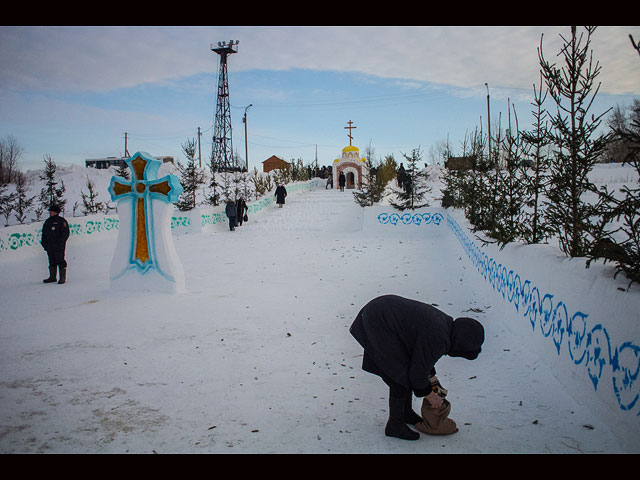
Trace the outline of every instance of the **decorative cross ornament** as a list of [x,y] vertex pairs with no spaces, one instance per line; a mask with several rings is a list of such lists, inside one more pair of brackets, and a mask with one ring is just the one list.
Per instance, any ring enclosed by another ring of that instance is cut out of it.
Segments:
[[143,275],[152,270],[171,282],[175,281],[175,253],[172,242],[170,225],[174,202],[178,199],[183,189],[175,175],[167,175],[158,179],[156,175],[162,162],[143,152],[137,152],[130,158],[125,160],[132,173],[132,181],[116,175],[112,177],[109,188],[111,199],[118,202],[118,212],[120,216],[120,237],[112,265],[112,281],[133,270]]

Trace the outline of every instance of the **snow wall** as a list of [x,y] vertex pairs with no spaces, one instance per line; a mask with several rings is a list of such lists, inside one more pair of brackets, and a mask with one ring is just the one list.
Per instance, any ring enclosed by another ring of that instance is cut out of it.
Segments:
[[[0,228],[0,261],[19,259],[24,255],[45,254],[40,244],[43,221],[24,225],[18,225]],[[176,209],[171,218],[171,228],[173,234],[191,234],[205,231],[228,230],[228,221],[223,206],[199,208],[183,212]],[[70,232],[70,237],[67,243],[67,250],[76,242],[90,241],[96,238],[107,234],[114,235],[115,243],[119,226],[119,215],[97,214],[83,217],[65,217],[69,224]],[[253,216],[263,213],[270,205],[275,204],[275,197],[272,193],[253,202],[247,202],[249,222]],[[320,185],[324,186],[324,181],[316,179],[304,182],[299,182],[286,185],[288,195],[300,193]]]
[[587,270],[585,258],[568,258],[553,245],[507,245],[503,249],[491,244],[485,245],[475,236],[462,212],[439,208],[425,208],[413,211],[397,211],[390,207],[373,207],[365,209],[364,228],[370,231],[393,230],[402,235],[414,234],[443,236],[443,242],[457,241],[461,254],[465,254],[492,291],[492,314],[505,317],[507,326],[534,352],[538,354],[545,364],[575,398],[612,426],[612,430],[630,450],[636,450],[640,441],[640,290],[636,285],[627,291],[627,282],[622,275],[613,280],[615,269],[610,264],[594,263]]

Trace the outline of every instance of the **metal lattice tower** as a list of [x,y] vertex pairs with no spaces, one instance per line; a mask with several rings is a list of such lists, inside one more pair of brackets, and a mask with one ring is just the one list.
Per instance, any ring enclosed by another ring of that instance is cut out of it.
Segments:
[[217,47],[211,44],[211,50],[217,53],[220,57],[217,100],[213,137],[212,154],[212,162],[217,171],[228,171],[234,169],[235,165],[233,155],[231,118],[229,98],[229,88],[227,70],[227,57],[232,54],[237,52],[238,40],[230,40],[228,43],[224,42],[218,42]]

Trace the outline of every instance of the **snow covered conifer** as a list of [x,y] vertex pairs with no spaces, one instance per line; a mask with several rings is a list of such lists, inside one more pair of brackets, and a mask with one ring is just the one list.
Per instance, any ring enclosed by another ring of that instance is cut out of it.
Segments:
[[16,190],[15,195],[15,202],[13,208],[15,218],[20,224],[24,224],[28,213],[29,213],[34,202],[37,196],[27,197],[27,183],[25,175],[19,172],[15,177]]
[[57,167],[50,155],[44,155],[44,167],[40,175],[40,179],[45,181],[45,185],[41,190],[39,197],[39,201],[46,212],[51,204],[58,204],[64,213],[66,201],[63,197],[65,192],[65,188],[63,180],[60,183],[60,187],[57,187],[58,183],[55,177]]
[[565,66],[559,68],[545,59],[542,52],[542,38],[538,53],[543,75],[550,95],[556,104],[558,112],[550,118],[553,129],[550,133],[556,159],[551,163],[546,205],[549,220],[559,240],[560,248],[571,257],[586,256],[592,249],[595,229],[594,218],[598,218],[601,205],[586,203],[584,194],[595,189],[587,177],[607,144],[609,135],[594,136],[605,112],[597,116],[589,115],[589,110],[599,88],[594,82],[600,71],[598,61],[594,63],[589,48],[591,37],[596,27],[586,27],[586,38],[583,44],[583,34],[578,35],[576,27],[571,27],[571,35],[568,40],[561,36],[565,42],[560,51]]
[[82,211],[83,215],[91,215],[99,213],[105,210],[104,202],[98,202],[97,199],[98,194],[95,190],[95,186],[92,180],[87,176],[87,186],[89,193],[85,195],[84,191],[81,191],[83,206],[84,207]]
[[543,93],[542,76],[541,77],[539,90],[533,85],[534,92],[533,111],[534,123],[531,130],[521,132],[524,145],[522,178],[525,190],[527,211],[522,214],[521,237],[526,243],[535,244],[544,241],[550,234],[550,229],[542,205],[542,197],[548,181],[548,174],[550,149],[548,148],[550,141],[548,126],[548,114],[542,107],[548,92]]
[[196,194],[198,187],[205,183],[205,178],[204,173],[196,166],[195,161],[196,144],[195,140],[188,140],[182,146],[183,151],[187,159],[186,166],[178,161],[177,168],[180,174],[180,182],[183,188],[183,192],[176,203],[177,208],[181,211],[186,211],[191,210],[196,207]]
[[424,195],[432,189],[425,184],[427,174],[419,170],[417,163],[421,160],[422,155],[419,148],[412,150],[411,156],[403,155],[407,162],[405,185],[405,189],[401,190],[397,192],[397,201],[390,200],[390,204],[395,208],[402,211],[408,209],[412,210],[428,206],[428,202],[423,202]]

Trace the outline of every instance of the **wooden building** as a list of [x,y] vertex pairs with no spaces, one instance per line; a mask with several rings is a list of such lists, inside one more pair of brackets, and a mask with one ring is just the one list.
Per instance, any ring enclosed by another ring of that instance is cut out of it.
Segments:
[[287,162],[274,155],[273,155],[266,160],[262,162],[263,166],[263,172],[267,173],[275,169],[289,169],[291,165]]
[[[91,159],[85,159],[85,165],[87,168],[106,169],[113,166],[117,167],[121,167],[126,166],[126,160],[129,158],[105,157],[107,158]],[[163,163],[174,162],[173,156],[157,156],[156,159],[162,161]]]
[[456,157],[449,157],[445,164],[445,168],[452,170],[474,170],[476,166],[477,157],[474,155],[470,156]]

